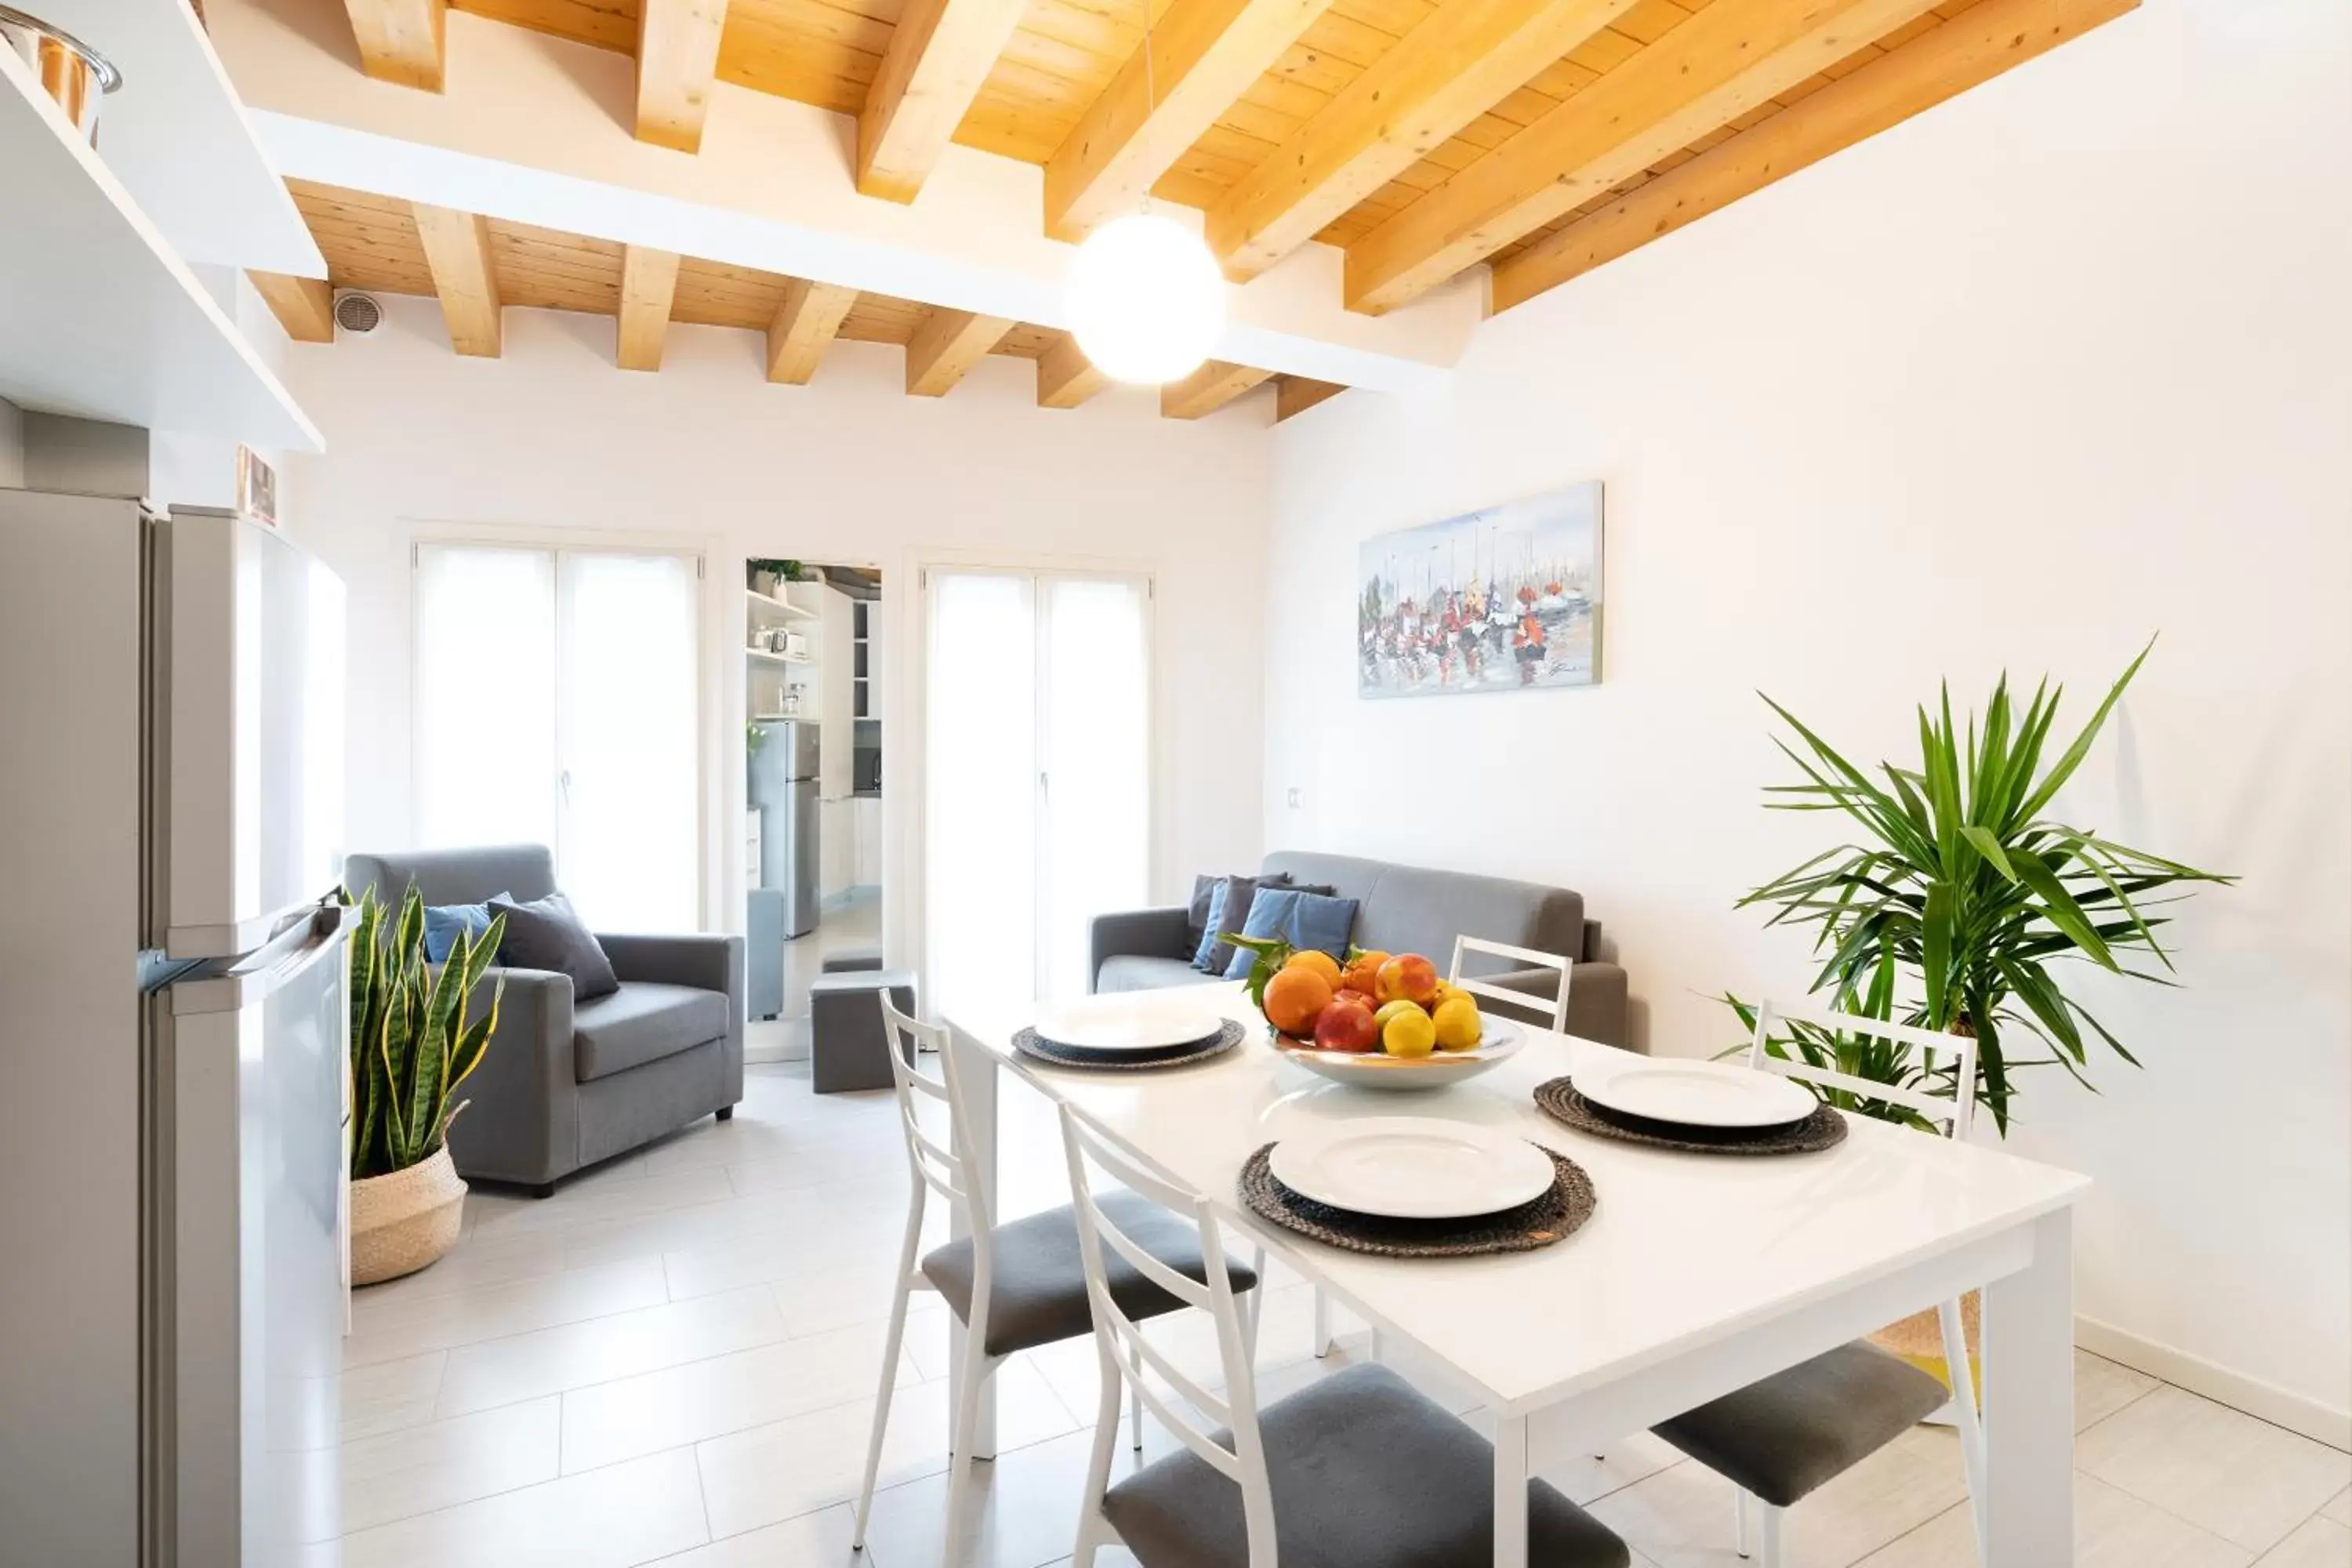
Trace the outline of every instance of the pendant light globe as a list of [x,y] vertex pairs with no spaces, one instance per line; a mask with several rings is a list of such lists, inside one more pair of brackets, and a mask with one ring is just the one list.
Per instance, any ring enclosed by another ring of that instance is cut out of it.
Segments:
[[1224,325],[1224,279],[1202,237],[1173,219],[1152,213],[1137,213],[1115,218],[1089,233],[1074,256],[1066,282],[1066,307],[1070,329],[1089,363],[1112,380],[1135,384],[1162,384],[1184,378],[1206,360]]

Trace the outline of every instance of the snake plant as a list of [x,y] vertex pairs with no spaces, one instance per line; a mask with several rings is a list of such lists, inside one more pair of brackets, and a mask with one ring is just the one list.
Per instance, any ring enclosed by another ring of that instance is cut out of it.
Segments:
[[[2170,984],[2164,973],[2129,962],[2141,954],[2171,970],[2151,908],[2188,896],[2195,884],[2233,881],[2053,820],[2042,814],[2084,759],[2150,650],[2143,648],[2063,754],[2042,766],[2062,690],[2042,682],[2019,714],[2002,677],[1983,712],[1957,729],[1947,689],[1937,715],[1918,710],[1918,764],[1880,763],[1875,781],[1777,702],[1764,699],[1797,738],[1776,741],[1806,781],[1770,788],[1777,809],[1838,813],[1855,837],[1753,889],[1738,905],[1771,907],[1770,925],[1812,925],[1822,963],[1811,987],[1842,1011],[1975,1037],[1980,1067],[1974,1093],[2006,1133],[2017,1068],[2056,1064],[2088,1088],[2093,1037],[2134,1066],[2132,1053],[2063,984],[2058,962],[2069,959],[2136,978]],[[1795,1026],[1766,1048],[1876,1082],[1933,1085],[1950,1081],[1898,1044]],[[2038,1040],[2047,1056],[2020,1060],[2011,1050],[2019,1037]],[[1878,1101],[1851,1108],[1900,1120],[1905,1114]],[[1752,1030],[1754,1011],[1728,998]]]
[[356,1124],[350,1173],[355,1180],[383,1175],[420,1163],[442,1147],[448,1124],[464,1104],[450,1098],[480,1062],[495,1033],[504,978],[494,983],[488,1007],[474,1024],[466,1024],[467,1001],[495,957],[504,931],[500,915],[478,937],[461,932],[444,964],[434,965],[425,957],[423,898],[412,884],[394,912],[379,901],[373,888],[363,895],[352,943],[352,1043]]

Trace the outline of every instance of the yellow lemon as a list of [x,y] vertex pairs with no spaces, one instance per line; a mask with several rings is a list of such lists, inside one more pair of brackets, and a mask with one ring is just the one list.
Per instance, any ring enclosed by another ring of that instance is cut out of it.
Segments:
[[1436,1045],[1449,1051],[1467,1050],[1478,1046],[1483,1035],[1483,1021],[1474,999],[1466,994],[1457,994],[1440,1003],[1433,1017],[1433,1037]]
[[1406,1001],[1381,1027],[1381,1041],[1386,1053],[1398,1058],[1423,1058],[1430,1055],[1437,1044],[1437,1027],[1431,1016],[1415,1005]]

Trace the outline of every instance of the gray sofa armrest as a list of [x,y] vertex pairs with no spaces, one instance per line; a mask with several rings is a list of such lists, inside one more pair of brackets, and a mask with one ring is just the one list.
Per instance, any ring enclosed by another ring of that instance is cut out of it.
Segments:
[[559,972],[493,968],[487,972],[467,1004],[468,1023],[487,1013],[496,982],[505,980],[496,1031],[479,1065],[456,1092],[467,1108],[451,1122],[447,1143],[461,1175],[537,1185],[569,1173],[578,1163],[578,1089],[573,1041],[572,982]]
[[725,993],[730,1000],[728,1034],[725,1038],[725,1105],[730,1107],[742,1100],[748,990],[746,939],[740,935],[673,933],[598,935],[598,940],[620,979],[686,985]]
[[[1628,1047],[1627,975],[1622,966],[1602,963],[1575,963],[1570,966],[1569,1004],[1565,1032],[1570,1035],[1622,1047]],[[1541,1013],[1547,1016],[1559,978],[1553,970],[1532,967],[1478,976],[1483,982],[1543,998]],[[1530,1013],[1523,1021],[1548,1022],[1548,1017]]]
[[1180,905],[1097,915],[1091,921],[1088,990],[1093,992],[1105,960],[1116,954],[1173,958],[1190,957],[1186,949],[1188,906]]

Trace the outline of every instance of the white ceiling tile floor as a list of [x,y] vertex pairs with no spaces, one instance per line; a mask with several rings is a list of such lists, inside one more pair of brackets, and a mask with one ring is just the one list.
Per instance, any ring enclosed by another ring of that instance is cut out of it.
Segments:
[[[840,1568],[845,1563],[908,1181],[888,1094],[814,1096],[796,1062],[751,1068],[736,1118],[698,1126],[573,1181],[545,1201],[489,1190],[468,1194],[466,1237],[453,1255],[417,1276],[358,1293],[343,1377],[343,1447],[320,1456],[340,1472],[342,1518],[320,1521],[308,1563],[593,1568]],[[2079,1568],[2347,1568],[2352,1561],[2352,1458],[2085,1352],[2076,1353]],[[980,1468],[970,1568],[1056,1568],[1067,1555],[1099,1392],[1094,1348],[1082,1340],[1014,1359],[1000,1373],[1000,1458]],[[1921,1426],[1799,1506],[1788,1521],[1789,1568],[1974,1568],[1974,1548],[1953,1435]],[[1549,1447],[1537,1431],[1538,1470],[1628,1539],[1638,1568],[1734,1568],[1729,1486],[1647,1434],[1632,1434],[1598,1456]],[[942,1568],[950,1320],[934,1298],[918,1296],[902,1356],[866,1568]],[[1368,1352],[1359,1324],[1327,1362],[1307,1355],[1312,1295],[1294,1270],[1270,1268],[1258,1373],[1263,1396],[1276,1397]],[[1015,1215],[1066,1200],[1061,1151],[1049,1109],[1012,1087],[1003,1096],[1003,1213]],[[1206,1327],[1177,1321],[1154,1331],[1178,1365],[1219,1382]],[[1455,1389],[1429,1389],[1480,1426],[1485,1416]],[[1098,1568],[1131,1568],[1131,1557],[1106,1550]],[[1148,1425],[1147,1461],[1171,1441]],[[1116,1473],[1136,1463],[1122,1441]]]

